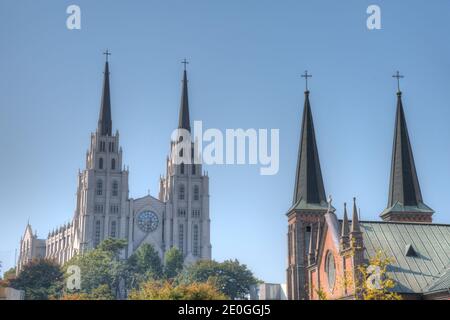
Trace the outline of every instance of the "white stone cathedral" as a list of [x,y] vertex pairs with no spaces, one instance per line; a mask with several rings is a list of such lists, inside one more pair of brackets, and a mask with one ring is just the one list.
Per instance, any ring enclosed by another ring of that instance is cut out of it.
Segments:
[[[47,239],[39,239],[28,223],[21,241],[17,266],[18,273],[25,264],[35,258],[44,258],[53,259],[62,265],[76,254],[80,254],[94,248],[103,240],[109,238],[125,239],[128,245],[121,256],[126,259],[144,243],[149,243],[156,249],[162,259],[166,251],[172,247],[176,247],[184,254],[186,264],[201,259],[211,259],[209,200],[209,177],[203,173],[201,164],[177,164],[175,151],[176,141],[171,141],[166,173],[160,180],[160,189],[158,199],[150,195],[135,199],[129,197],[128,169],[122,166],[122,149],[119,143],[119,132],[112,133],[112,125],[109,78],[109,64],[106,60],[100,111],[97,130],[91,134],[90,145],[86,155],[86,168],[78,174],[78,182],[76,208],[71,222],[50,232]],[[187,75],[184,69],[178,128],[190,131]]]

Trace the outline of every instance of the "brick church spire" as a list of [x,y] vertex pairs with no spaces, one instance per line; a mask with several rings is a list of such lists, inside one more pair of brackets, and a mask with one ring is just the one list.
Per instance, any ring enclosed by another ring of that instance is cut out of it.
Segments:
[[305,98],[301,134],[297,164],[296,176],[294,190],[293,205],[300,209],[298,206],[304,207],[302,206],[312,205],[327,208],[327,203],[317,147],[314,127],[309,97],[309,90],[305,90]]
[[[311,240],[317,239],[316,244],[320,244],[321,235],[324,227],[327,212],[333,215],[334,208],[327,202],[321,170],[309,97],[308,80],[311,76],[305,71],[303,76],[306,81],[305,97],[298,154],[294,188],[293,203],[287,214],[289,227],[288,228],[288,251],[289,255],[287,273],[287,287],[288,299],[306,299],[308,295],[308,287],[306,283],[307,271],[306,269],[308,262],[317,261],[317,257],[313,257],[312,246]],[[319,252],[317,247],[315,252]]]
[[[409,138],[402,100],[402,93],[398,87],[397,98],[397,106],[394,135],[390,181],[388,204],[387,208],[381,214],[382,219],[388,221],[403,221],[426,222],[431,222],[432,218],[433,210],[424,204],[414,161],[413,153]],[[398,79],[402,77],[398,73],[394,76]]]
[[112,136],[112,125],[111,108],[110,95],[109,72],[109,67],[108,56],[112,54],[108,50],[104,53],[106,58],[104,73],[103,90],[102,94],[100,110],[98,124],[98,133],[102,136]]
[[180,107],[179,116],[179,123],[178,128],[181,129],[185,129],[189,131],[190,132],[191,131],[190,122],[189,112],[188,91],[188,84],[186,66],[189,62],[185,59],[181,62],[184,64],[184,68],[182,84],[182,90]]

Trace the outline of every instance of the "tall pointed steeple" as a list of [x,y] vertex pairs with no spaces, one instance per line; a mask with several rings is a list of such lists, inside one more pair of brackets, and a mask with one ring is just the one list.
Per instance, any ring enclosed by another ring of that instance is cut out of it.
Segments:
[[109,66],[108,57],[111,53],[107,50],[104,54],[106,55],[106,59],[104,73],[103,90],[102,94],[100,110],[98,124],[98,133],[103,136],[112,136],[112,123],[111,108],[110,95],[109,72]]
[[313,120],[309,98],[309,90],[306,89],[302,125],[300,140],[294,192],[293,203],[297,208],[306,207],[318,207],[326,209],[328,205],[327,203],[321,170],[315,135]]
[[179,115],[179,123],[178,128],[181,129],[185,129],[189,131],[190,132],[191,131],[190,122],[189,112],[188,91],[188,84],[186,66],[189,62],[185,59],[181,62],[184,64],[184,68],[182,84],[182,90],[180,106]]
[[341,249],[346,249],[348,245],[350,230],[348,218],[346,203],[344,203],[344,213],[341,230],[341,236],[340,241],[341,245]]
[[357,207],[356,204],[356,199],[354,196],[353,201],[353,210],[352,217],[351,232],[352,234],[361,232],[359,220]]
[[413,152],[410,142],[402,101],[402,93],[399,89],[397,93],[397,106],[393,146],[388,204],[387,208],[382,212],[381,217],[387,221],[402,221],[425,222],[431,222],[431,217],[434,211],[424,204],[414,161]]

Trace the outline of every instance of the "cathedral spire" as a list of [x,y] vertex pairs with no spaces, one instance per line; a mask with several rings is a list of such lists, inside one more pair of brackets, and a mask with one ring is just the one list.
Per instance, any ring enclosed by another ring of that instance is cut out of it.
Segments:
[[105,53],[106,59],[104,73],[103,89],[101,101],[100,111],[98,123],[98,133],[103,136],[112,136],[112,125],[111,108],[110,95],[109,72],[109,67],[108,56],[112,54],[108,51],[107,49]]
[[359,221],[358,212],[356,204],[356,199],[354,196],[353,201],[353,209],[352,220],[351,229],[351,233],[358,233],[362,230],[360,230],[360,225]]
[[298,207],[299,204],[306,205],[313,205],[327,209],[327,202],[325,193],[316,141],[314,127],[309,98],[309,90],[305,90],[305,98],[302,124],[297,166],[293,200],[293,204]]
[[[414,161],[413,153],[409,137],[402,101],[402,93],[398,87],[397,98],[397,105],[391,167],[388,206],[381,215],[383,220],[392,221],[422,221],[431,222],[431,217],[433,210],[424,204],[423,201],[418,178]],[[397,73],[396,78],[402,77]]]
[[345,249],[347,247],[348,243],[350,230],[349,225],[347,210],[346,203],[344,203],[344,214],[342,223],[341,234],[341,245],[342,249]]
[[188,84],[186,66],[189,62],[185,59],[181,62],[184,64],[184,68],[182,86],[182,90],[180,107],[179,116],[179,123],[178,128],[181,129],[185,129],[189,131],[190,132],[191,131],[190,122],[189,112],[188,91]]

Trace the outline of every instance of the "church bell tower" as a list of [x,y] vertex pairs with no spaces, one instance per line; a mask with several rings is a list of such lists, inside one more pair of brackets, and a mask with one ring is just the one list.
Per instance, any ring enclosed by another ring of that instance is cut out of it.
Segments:
[[287,214],[288,220],[288,254],[287,283],[288,299],[293,300],[300,300],[307,299],[308,293],[306,270],[308,263],[308,257],[307,253],[310,246],[310,242],[318,243],[321,225],[324,226],[324,216],[328,208],[320,164],[316,141],[310,102],[310,92],[307,85],[308,78],[312,76],[305,72],[306,86],[300,139],[293,200],[292,205]]

